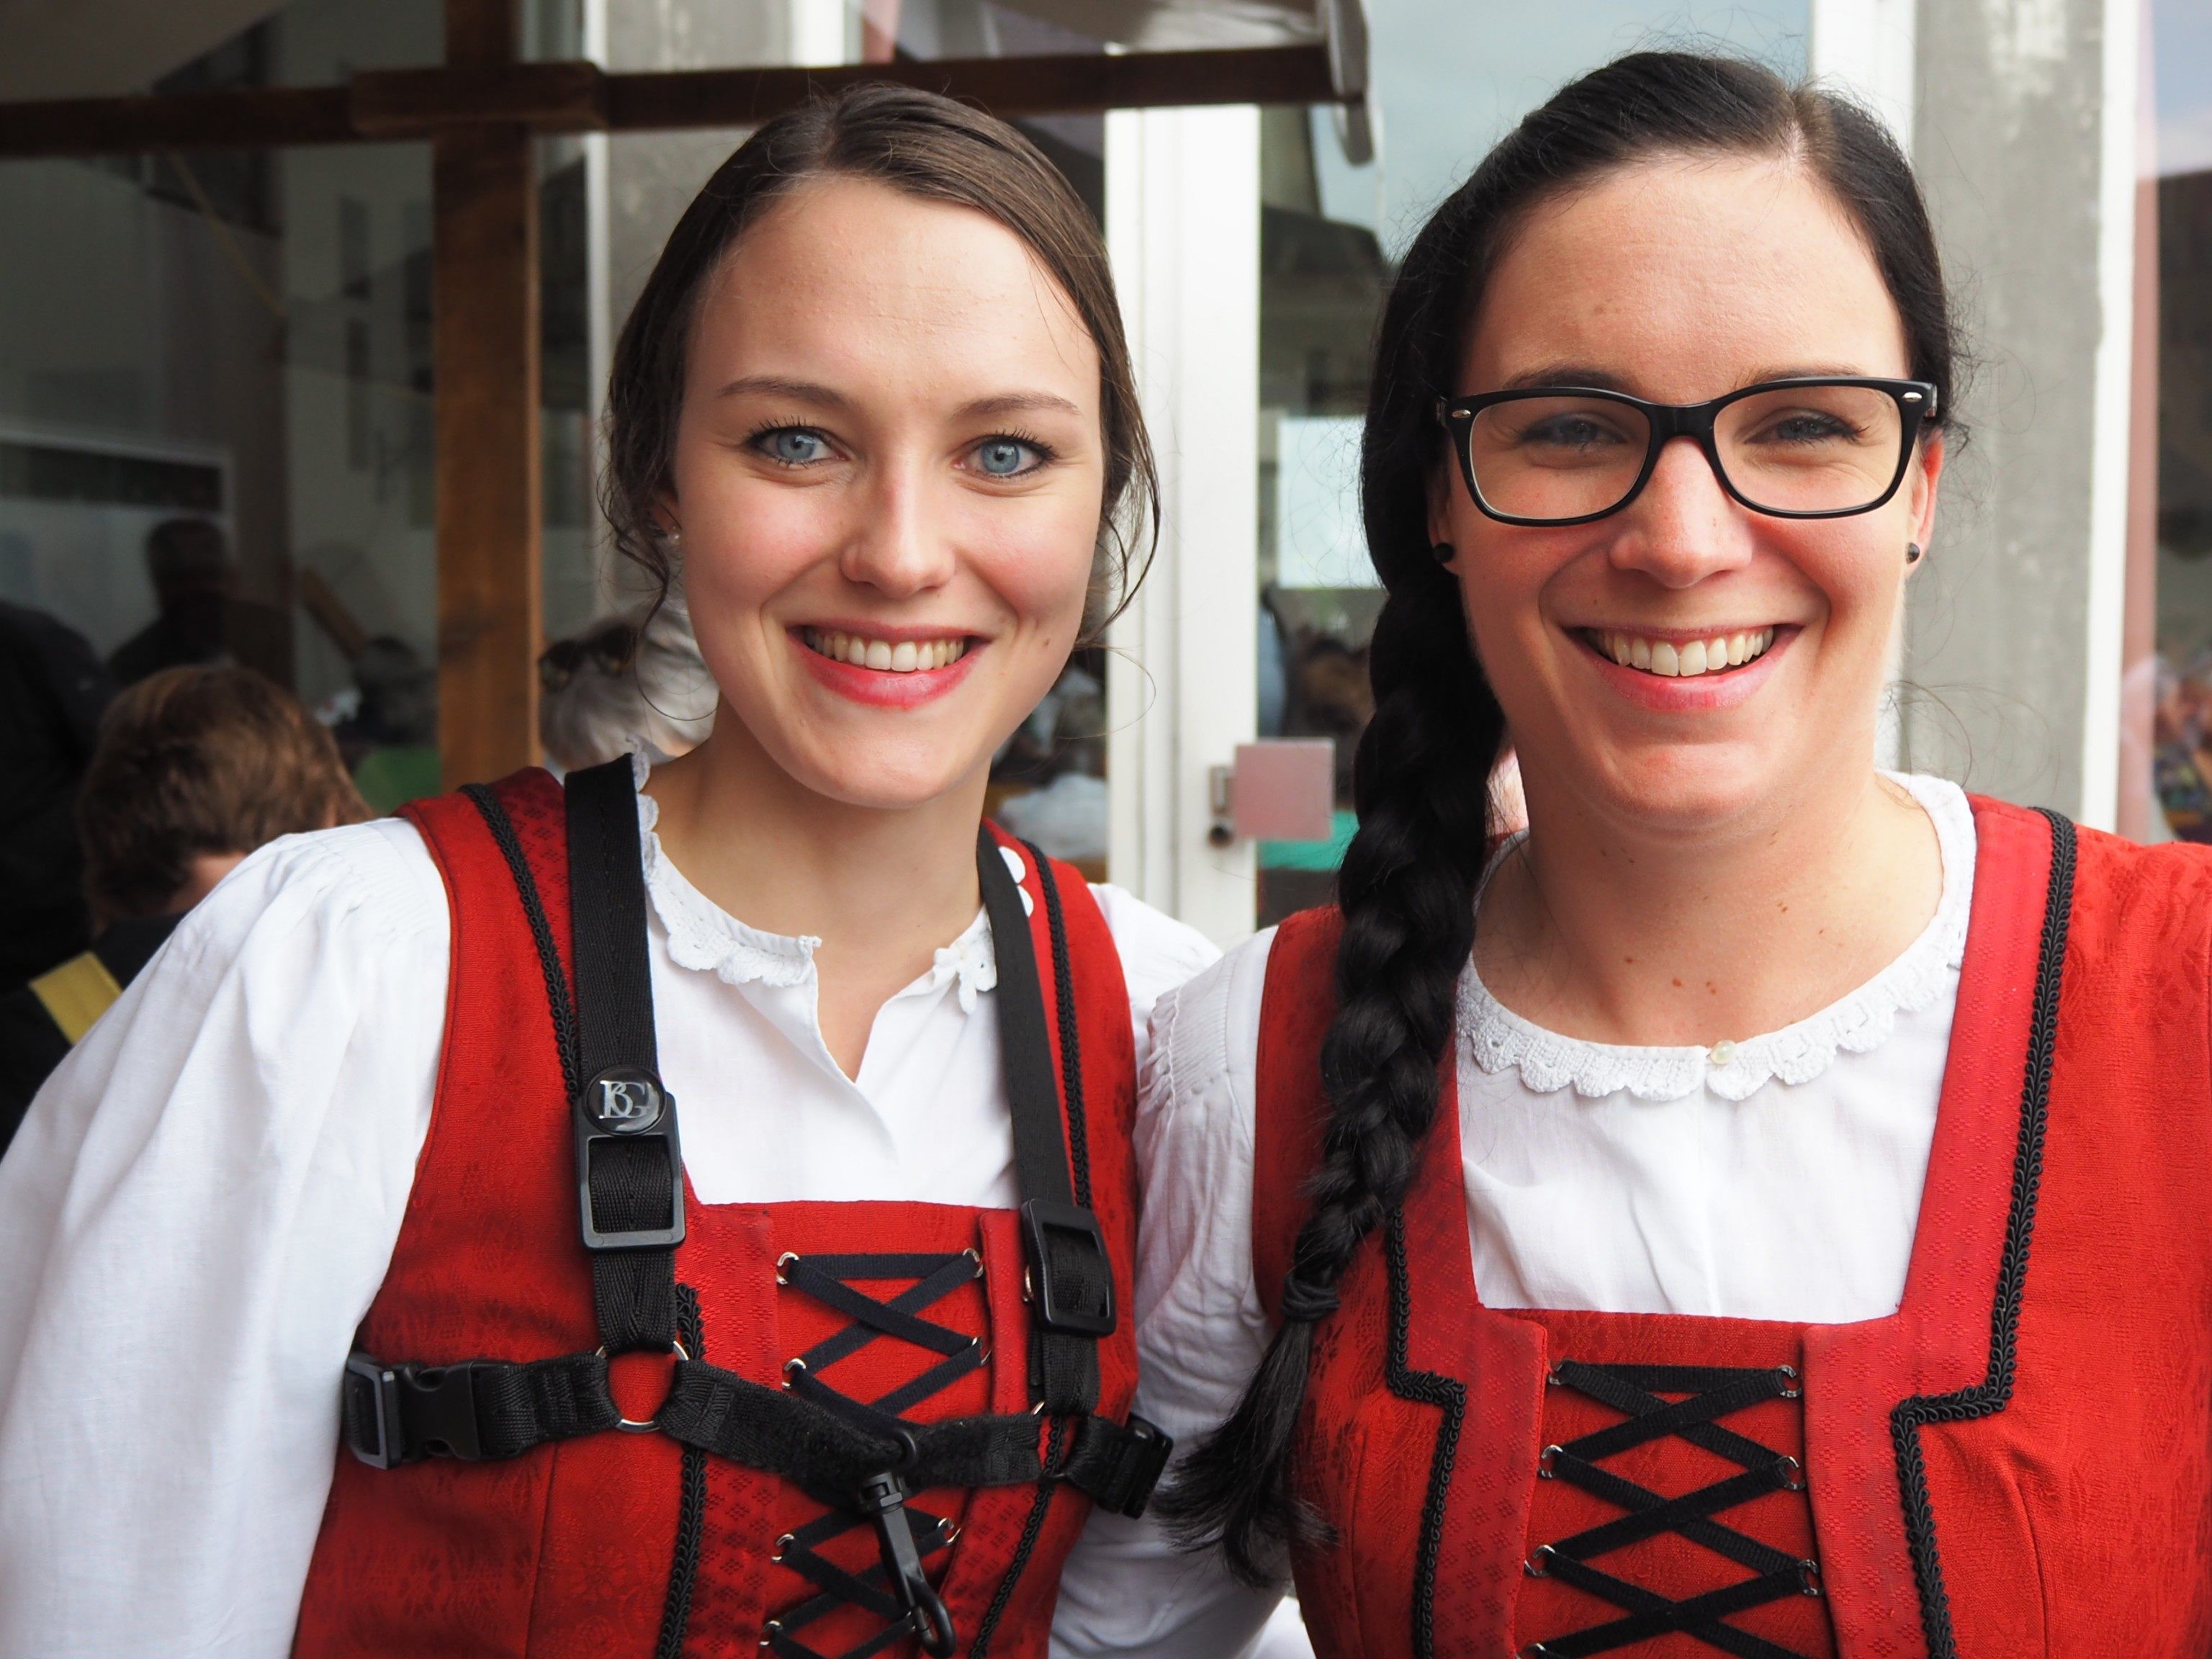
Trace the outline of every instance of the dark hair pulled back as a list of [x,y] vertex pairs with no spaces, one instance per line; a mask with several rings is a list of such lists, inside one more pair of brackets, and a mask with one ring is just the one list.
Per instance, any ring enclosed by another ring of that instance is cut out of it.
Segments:
[[1353,781],[1359,824],[1338,878],[1343,931],[1334,972],[1340,1002],[1320,1060],[1330,1117],[1281,1299],[1282,1322],[1235,1413],[1190,1457],[1164,1508],[1191,1540],[1218,1540],[1233,1571],[1253,1583],[1274,1577],[1284,1543],[1326,1534],[1291,1492],[1290,1464],[1317,1322],[1336,1310],[1335,1285],[1365,1238],[1395,1216],[1438,1100],[1438,1069],[1449,1043],[1458,981],[1474,940],[1474,901],[1489,831],[1488,779],[1505,738],[1504,714],[1472,652],[1457,580],[1433,556],[1428,527],[1431,483],[1458,484],[1433,411],[1437,397],[1480,389],[1457,386],[1469,328],[1491,274],[1516,231],[1547,201],[1622,167],[1673,155],[1765,155],[1802,164],[1830,191],[1867,240],[1903,322],[1912,374],[1939,387],[1939,411],[1952,408],[1954,344],[1936,246],[1911,167],[1880,122],[1847,100],[1733,58],[1657,51],[1626,56],[1569,84],[1510,133],[1430,218],[1406,255],[1381,321],[1362,447],[1362,505],[1370,556],[1388,592],[1370,653],[1376,711],[1358,750]]
[[1097,550],[1085,615],[1086,632],[1096,631],[1133,589],[1127,525],[1158,526],[1157,478],[1105,247],[1095,221],[1063,174],[1015,128],[986,112],[927,91],[876,82],[784,112],[759,127],[714,173],[679,220],[619,336],[612,361],[607,415],[609,459],[601,501],[617,552],[645,570],[664,598],[676,574],[662,525],[684,390],[687,352],[700,301],[729,252],[765,210],[804,184],[833,176],[872,181],[915,198],[976,210],[1018,236],[1070,300],[1100,356],[1104,483]]

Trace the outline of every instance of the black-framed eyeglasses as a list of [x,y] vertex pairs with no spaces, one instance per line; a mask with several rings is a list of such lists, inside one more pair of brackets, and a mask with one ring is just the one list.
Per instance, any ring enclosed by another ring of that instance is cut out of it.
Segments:
[[1634,500],[1651,477],[1665,445],[1677,436],[1695,439],[1727,494],[1753,512],[1790,519],[1831,519],[1872,511],[1889,501],[1902,481],[1923,425],[1936,413],[1937,388],[1928,382],[1861,377],[1810,377],[1757,383],[1700,404],[1671,406],[1594,387],[1541,386],[1436,402],[1437,418],[1451,435],[1464,481],[1475,506],[1493,520],[1511,525],[1554,526],[1589,522],[1620,511]]

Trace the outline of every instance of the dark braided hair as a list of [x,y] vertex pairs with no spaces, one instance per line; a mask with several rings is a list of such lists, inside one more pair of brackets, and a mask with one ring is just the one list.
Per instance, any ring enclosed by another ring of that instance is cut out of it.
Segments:
[[1255,1584],[1274,1578],[1284,1543],[1327,1535],[1291,1492],[1290,1466],[1316,1324],[1337,1309],[1335,1285],[1361,1244],[1402,1201],[1434,1113],[1461,975],[1474,940],[1474,898],[1489,831],[1488,779],[1504,741],[1504,716],[1471,649],[1458,584],[1431,552],[1428,527],[1431,483],[1458,487],[1434,412],[1436,398],[1456,392],[1468,325],[1506,242],[1537,207],[1565,189],[1636,161],[1675,155],[1739,154],[1794,158],[1825,183],[1867,240],[1902,319],[1913,374],[1937,386],[1939,415],[1952,407],[1954,342],[1934,236],[1908,164],[1880,123],[1850,101],[1740,60],[1679,52],[1636,52],[1567,85],[1504,138],[1427,222],[1408,251],[1382,316],[1363,441],[1361,500],[1370,556],[1388,592],[1370,653],[1376,710],[1358,747],[1353,785],[1359,825],[1338,878],[1344,927],[1334,971],[1339,1005],[1320,1058],[1330,1115],[1280,1303],[1282,1322],[1236,1412],[1193,1454],[1163,1507],[1189,1542],[1218,1541],[1233,1571]]

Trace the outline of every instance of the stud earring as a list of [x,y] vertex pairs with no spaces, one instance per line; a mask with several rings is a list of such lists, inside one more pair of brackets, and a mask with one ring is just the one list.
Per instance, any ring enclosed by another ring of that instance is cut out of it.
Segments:
[[1440,565],[1449,565],[1455,556],[1455,549],[1450,543],[1439,542],[1432,544],[1431,550],[1432,558]]
[[1909,565],[1916,563],[1923,557],[1923,550],[1917,543],[1908,543],[1905,551],[1905,562]]
[[671,526],[665,533],[663,539],[671,548],[680,548],[683,541],[683,535],[680,526]]

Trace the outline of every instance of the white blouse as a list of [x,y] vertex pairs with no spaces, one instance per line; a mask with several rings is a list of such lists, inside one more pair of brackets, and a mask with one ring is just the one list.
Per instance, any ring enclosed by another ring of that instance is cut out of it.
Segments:
[[[1476,1285],[1486,1304],[1836,1322],[1883,1316],[1900,1304],[1949,1042],[1971,902],[1976,839],[1970,806],[1956,786],[1935,778],[1899,777],[1935,823],[1944,870],[1937,914],[1896,961],[1838,1002],[1784,1030],[1707,1048],[1601,1046],[1547,1031],[1500,1006],[1469,963],[1459,987],[1457,1068],[1462,1152]],[[1255,1287],[1250,1243],[1255,1055],[1271,929],[1158,1004],[1136,1133],[1146,1200],[1137,1283],[1140,1377],[1136,1408],[1187,1446],[1226,1417],[1263,1352],[1270,1329]],[[1135,1654],[1178,1659],[1233,1653],[1259,1626],[1276,1597],[1241,1589],[1178,1553],[1155,1522],[1102,1517],[1091,1523],[1065,1582],[1054,1655]],[[1153,1609],[1141,1640],[1129,1641],[1127,1601]]]
[[[386,820],[276,842],[250,858],[197,909],[40,1093],[0,1170],[0,1656],[276,1658],[286,1654],[337,1452],[338,1375],[396,1243],[431,1109],[449,971],[449,911],[441,876],[413,828]],[[651,799],[641,796],[653,986],[662,1075],[682,1107],[685,1167],[702,1202],[896,1199],[988,1206],[1015,1202],[1011,1126],[1000,1068],[991,934],[982,915],[876,1015],[858,1078],[842,1075],[819,1034],[813,941],[750,929],[703,897],[659,851]],[[1218,956],[1200,935],[1112,887],[1093,888],[1121,951],[1141,1048],[1152,1000]]]

